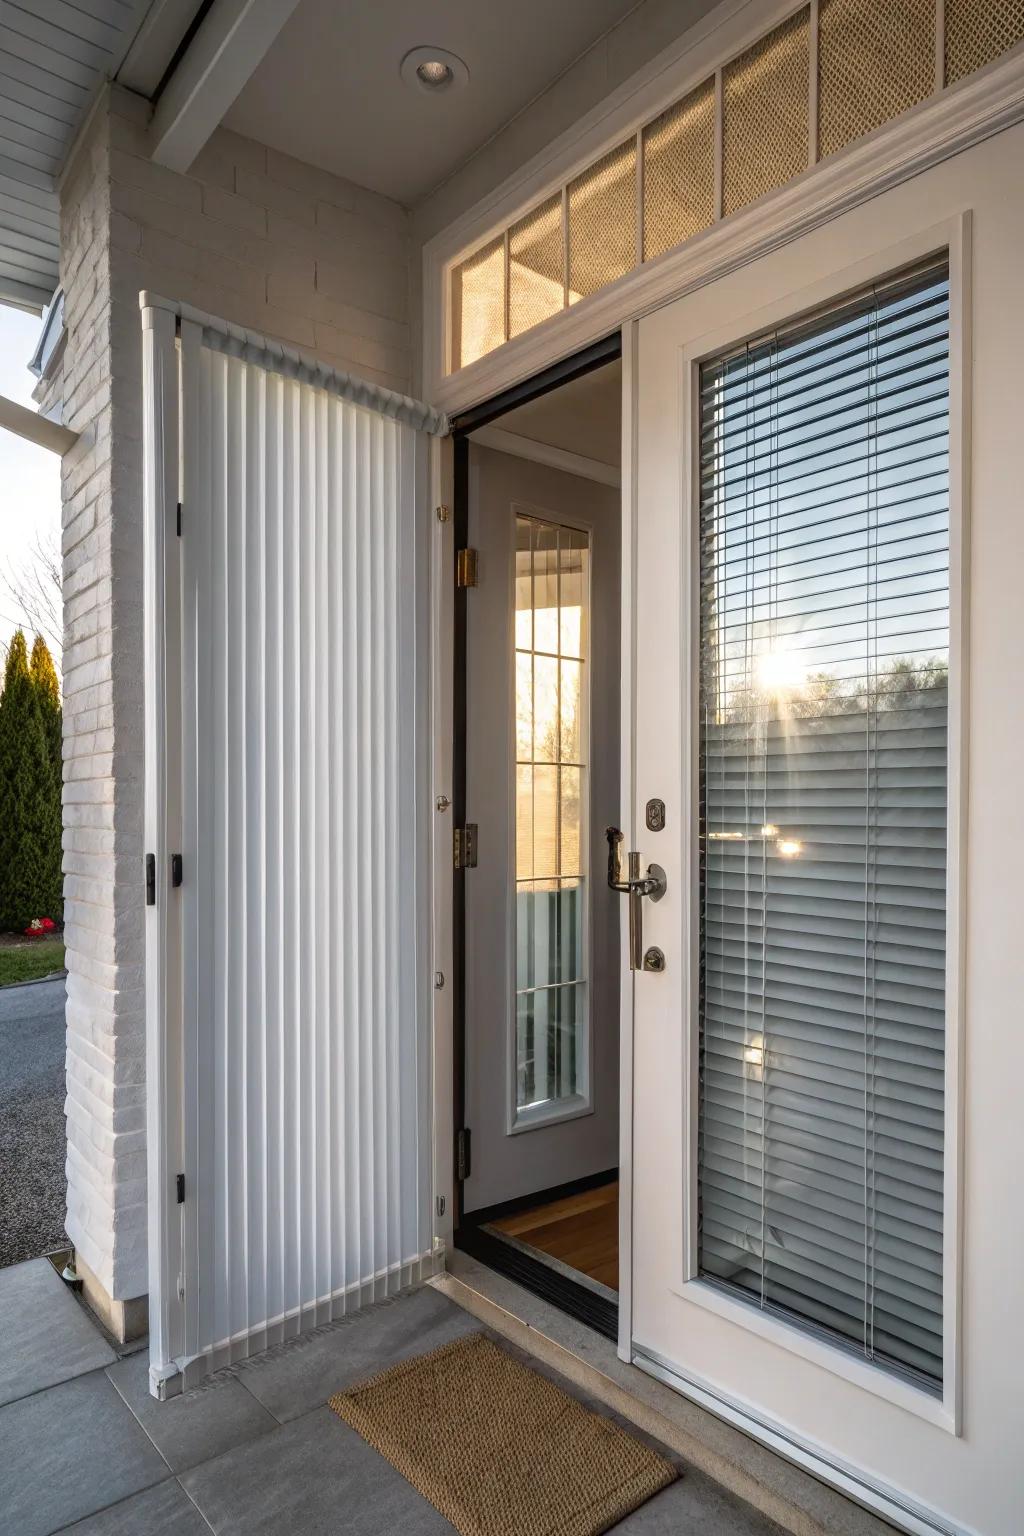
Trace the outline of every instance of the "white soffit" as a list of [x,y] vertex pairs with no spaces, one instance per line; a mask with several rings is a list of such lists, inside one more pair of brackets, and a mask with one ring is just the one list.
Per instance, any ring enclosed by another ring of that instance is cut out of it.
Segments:
[[[424,6],[421,0],[387,0],[339,6],[336,0],[302,0],[225,116],[227,127],[410,206],[427,194],[545,89],[582,54],[638,4],[633,0],[520,0],[511,6],[477,0],[447,0],[443,6]],[[423,44],[450,50],[467,64],[470,78],[466,87],[434,96],[405,84],[398,73],[404,54]]]
[[57,284],[59,255],[58,203],[54,183],[77,130],[101,82],[114,75],[150,4],[147,0],[5,0],[0,11],[0,300],[38,310],[48,303]]

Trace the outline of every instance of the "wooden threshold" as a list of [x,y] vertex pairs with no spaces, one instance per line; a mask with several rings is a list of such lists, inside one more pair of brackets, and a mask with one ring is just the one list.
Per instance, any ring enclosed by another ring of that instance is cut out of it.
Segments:
[[614,1291],[618,1290],[618,1183],[615,1179],[599,1187],[536,1205],[489,1222],[490,1231],[512,1238],[557,1260],[570,1269],[587,1276]]

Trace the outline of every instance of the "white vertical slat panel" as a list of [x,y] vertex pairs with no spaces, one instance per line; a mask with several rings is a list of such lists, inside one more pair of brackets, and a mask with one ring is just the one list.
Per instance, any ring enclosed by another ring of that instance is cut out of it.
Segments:
[[183,1214],[179,1334],[160,1345],[158,1382],[179,1366],[185,1386],[220,1366],[412,1284],[434,1269],[430,1181],[429,960],[429,651],[427,545],[417,514],[425,493],[425,441],[418,427],[326,387],[319,378],[265,366],[236,343],[187,317],[181,319],[180,366],[183,483],[180,672],[182,839],[187,871],[180,904],[183,1060],[180,1105],[188,1194]]

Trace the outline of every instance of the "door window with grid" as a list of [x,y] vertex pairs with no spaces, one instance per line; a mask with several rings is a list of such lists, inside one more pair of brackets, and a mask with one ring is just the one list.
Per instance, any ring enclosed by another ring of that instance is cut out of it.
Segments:
[[516,776],[515,829],[515,1123],[518,1128],[576,1112],[589,1104],[586,948],[586,864],[588,717],[589,536],[583,532],[517,513],[515,567],[515,704]]
[[921,270],[703,364],[700,373],[700,945],[699,1269],[704,1278],[763,1309],[779,1313],[935,1390],[943,1373],[943,1217],[949,634],[949,284],[945,265]]

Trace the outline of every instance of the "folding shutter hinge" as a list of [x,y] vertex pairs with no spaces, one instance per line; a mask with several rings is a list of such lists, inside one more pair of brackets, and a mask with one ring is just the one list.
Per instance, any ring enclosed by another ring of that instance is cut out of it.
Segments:
[[471,1134],[469,1129],[464,1128],[457,1131],[456,1135],[455,1158],[455,1175],[457,1180],[464,1181],[471,1175]]
[[477,586],[477,551],[473,548],[464,548],[457,551],[456,562],[456,588],[471,588]]
[[182,533],[182,503],[179,501],[176,508],[176,534],[180,537]]
[[178,1173],[176,1177],[176,1192],[177,1204],[183,1204],[185,1200],[185,1177],[184,1173]]
[[171,855],[171,883],[173,888],[177,888],[181,886],[183,881],[183,861],[181,853],[175,853]]
[[456,871],[477,867],[477,824],[467,824],[463,827],[454,829],[453,836],[453,864]]
[[154,854],[148,852],[145,856],[145,875],[146,905],[151,906],[156,905],[156,859]]

